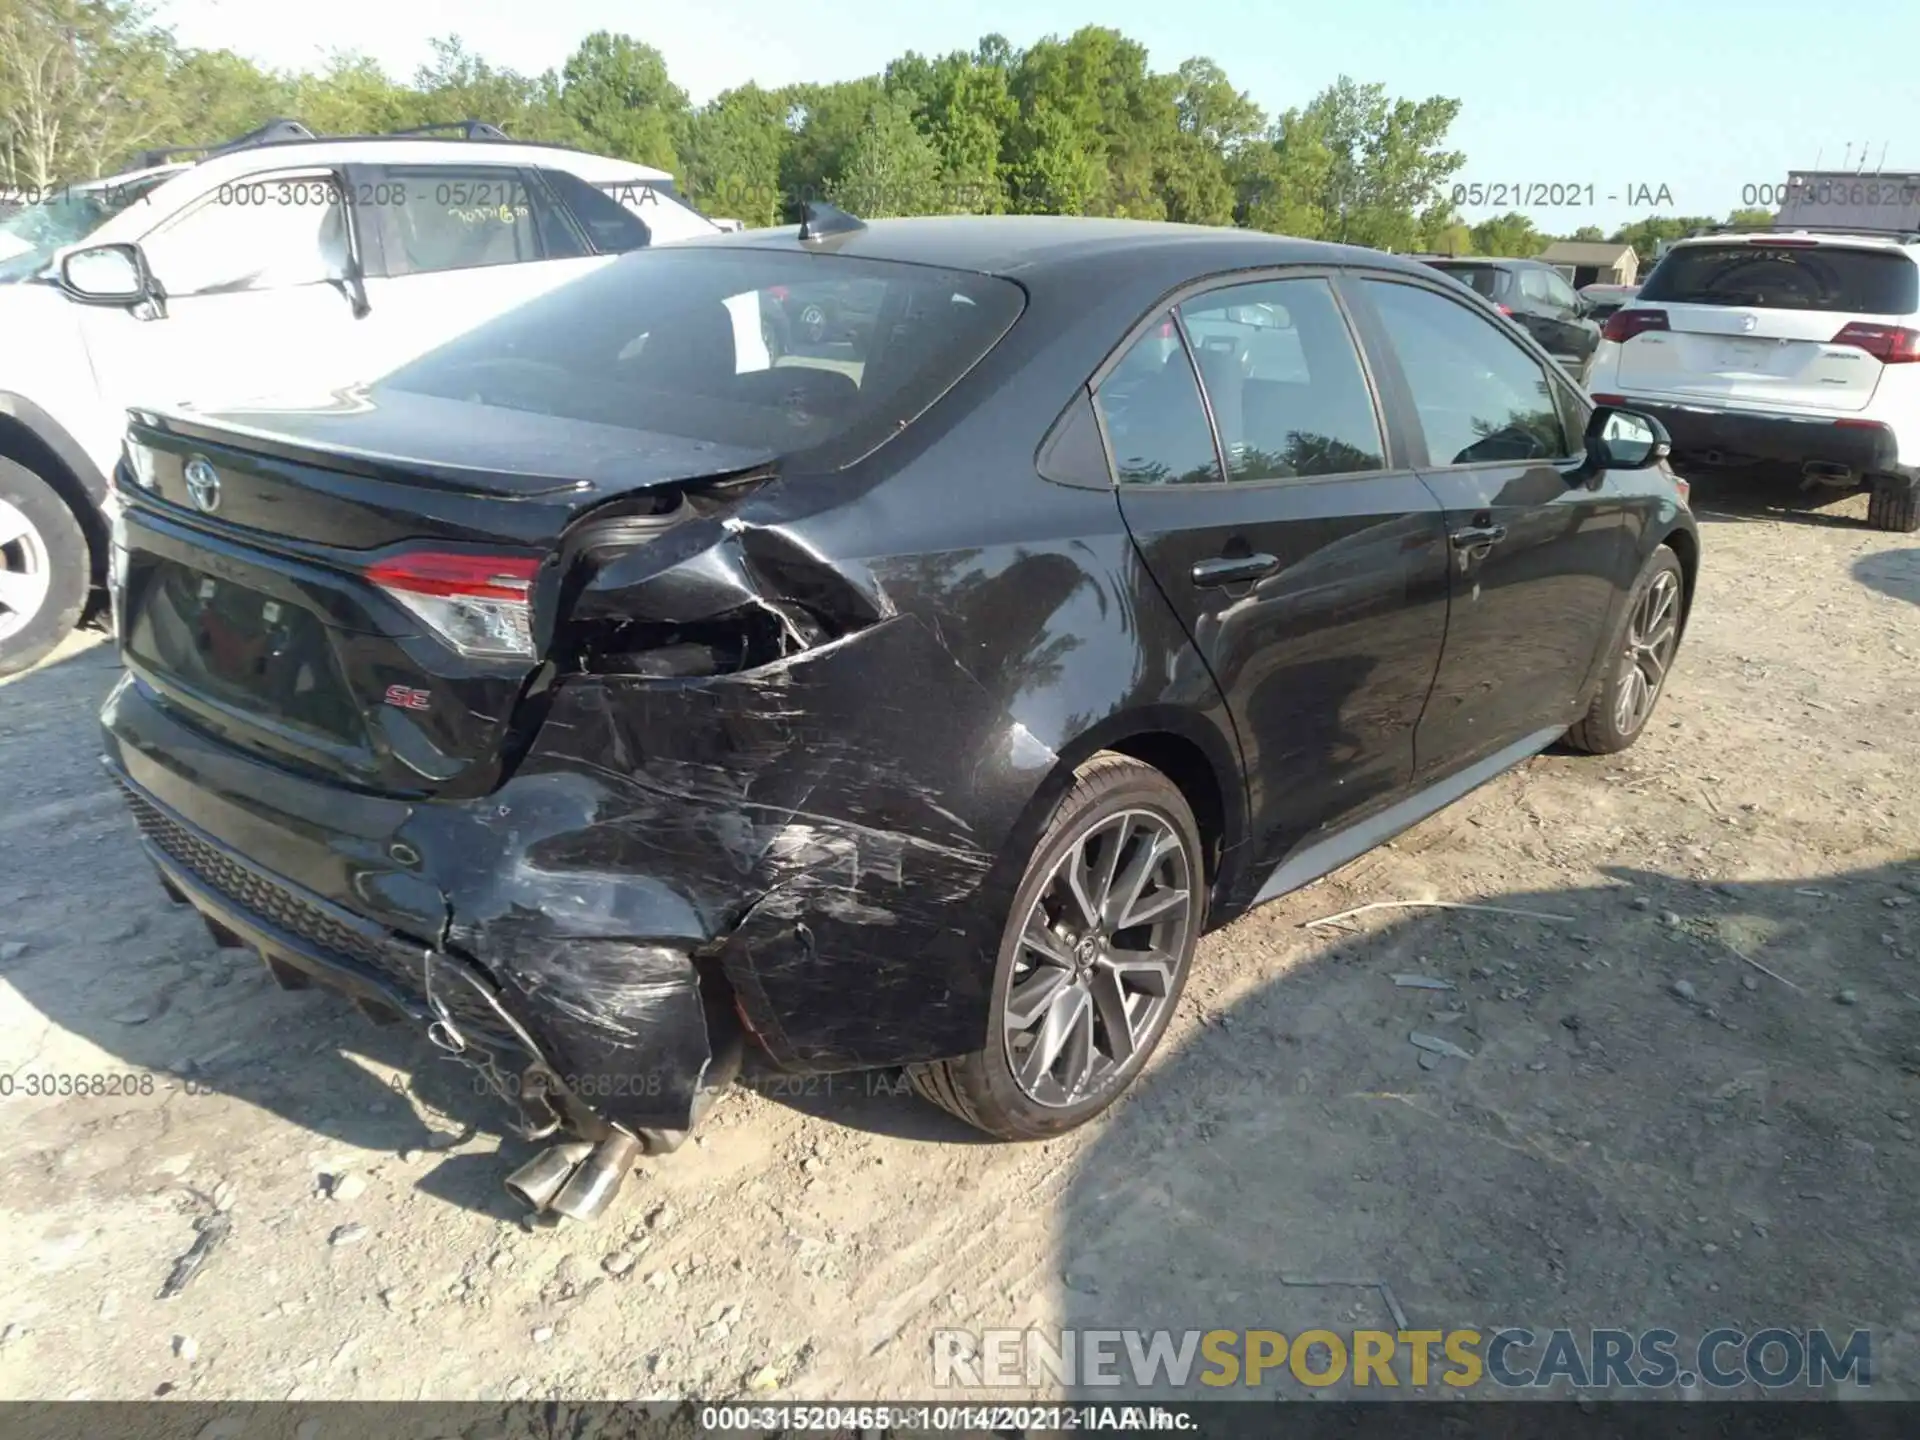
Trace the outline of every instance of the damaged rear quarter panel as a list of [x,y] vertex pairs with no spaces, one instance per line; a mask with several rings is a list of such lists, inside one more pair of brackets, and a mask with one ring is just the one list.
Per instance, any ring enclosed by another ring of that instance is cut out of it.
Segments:
[[1055,762],[915,618],[900,615],[842,640],[745,674],[695,682],[580,675],[560,681],[535,744],[485,820],[499,847],[498,864],[472,866],[454,893],[455,937],[495,968],[527,973],[521,984],[569,998],[569,1013],[607,1004],[637,1023],[659,1005],[616,973],[589,981],[562,945],[536,955],[527,934],[612,936],[719,959],[761,1041],[784,1063],[878,1064],[974,1049],[983,1030],[998,922],[979,905],[1004,824],[989,789],[967,790],[966,771],[991,766],[1005,795],[1032,791]]

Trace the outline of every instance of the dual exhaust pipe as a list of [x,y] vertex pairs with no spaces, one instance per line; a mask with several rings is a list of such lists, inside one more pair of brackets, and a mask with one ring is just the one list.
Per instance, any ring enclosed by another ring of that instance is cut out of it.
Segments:
[[537,1213],[549,1211],[580,1222],[595,1219],[607,1210],[643,1149],[640,1140],[617,1129],[597,1144],[589,1141],[569,1141],[552,1146],[506,1177],[506,1190]]

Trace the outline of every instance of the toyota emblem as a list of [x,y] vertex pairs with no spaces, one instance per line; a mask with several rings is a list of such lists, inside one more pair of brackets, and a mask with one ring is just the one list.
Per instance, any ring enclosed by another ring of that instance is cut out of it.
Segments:
[[183,473],[189,496],[196,508],[205,513],[211,513],[217,510],[220,500],[220,479],[210,462],[203,457],[195,456],[186,463]]

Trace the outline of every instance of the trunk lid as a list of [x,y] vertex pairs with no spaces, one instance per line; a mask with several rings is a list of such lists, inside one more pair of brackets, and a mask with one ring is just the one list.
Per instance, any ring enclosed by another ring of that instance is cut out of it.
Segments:
[[1670,251],[1623,314],[1644,310],[1664,310],[1668,328],[1641,330],[1621,345],[1618,383],[1632,393],[1783,410],[1860,411],[1870,404],[1885,366],[1858,344],[1834,342],[1850,324],[1896,327],[1913,324],[1917,266],[1893,248],[1850,248],[1805,240],[1766,240],[1679,247]]
[[586,517],[619,516],[628,541],[666,531],[690,516],[687,492],[715,479],[766,470],[770,452],[537,416],[434,397],[393,393],[308,408],[209,415],[136,413],[128,438],[135,483],[120,482],[116,623],[125,662],[150,688],[221,741],[319,776],[378,793],[459,796],[486,792],[514,744],[511,726],[530,687],[538,688],[559,606],[563,563]]

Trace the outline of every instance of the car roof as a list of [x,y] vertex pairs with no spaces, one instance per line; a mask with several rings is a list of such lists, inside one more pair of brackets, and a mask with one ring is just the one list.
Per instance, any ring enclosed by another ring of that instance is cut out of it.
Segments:
[[529,142],[370,136],[299,139],[249,146],[193,162],[123,173],[99,184],[126,183],[155,173],[190,173],[215,185],[265,170],[351,164],[416,166],[481,164],[534,166],[564,170],[589,180],[671,182],[670,172],[567,147]]
[[1912,231],[1891,231],[1781,228],[1777,227],[1763,230],[1720,232],[1689,236],[1673,241],[1668,247],[1668,251],[1705,245],[1737,245],[1790,239],[1815,245],[1832,245],[1850,248],[1872,248],[1911,252],[1920,246],[1920,235]]
[[1409,259],[1366,248],[1292,238],[1237,228],[1074,216],[1003,215],[914,217],[872,220],[860,229],[801,243],[798,226],[737,232],[686,242],[703,246],[830,253],[850,257],[928,265],[1043,283],[1050,278],[1122,267],[1163,273],[1169,289],[1186,277],[1233,270],[1292,265],[1362,266],[1424,276],[1426,270]]

